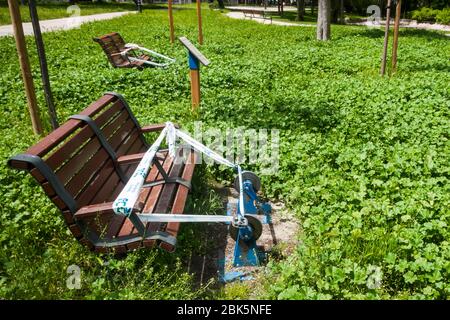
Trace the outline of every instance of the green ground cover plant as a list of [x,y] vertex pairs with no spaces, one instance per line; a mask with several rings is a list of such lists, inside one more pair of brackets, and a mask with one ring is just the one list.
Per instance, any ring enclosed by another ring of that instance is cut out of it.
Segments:
[[[44,34],[56,107],[61,123],[109,90],[123,93],[141,124],[174,120],[190,131],[194,120],[202,120],[204,127],[224,129],[232,127],[280,129],[280,172],[262,178],[265,194],[273,199],[282,199],[301,221],[300,245],[286,261],[270,262],[263,297],[285,299],[412,299],[444,299],[450,297],[450,190],[449,177],[450,39],[440,33],[416,30],[400,30],[398,73],[390,78],[379,78],[379,66],[384,30],[364,27],[332,26],[332,40],[324,43],[315,41],[315,29],[277,26],[230,19],[204,6],[204,43],[201,49],[213,63],[202,70],[202,105],[197,116],[192,115],[186,52],[180,43],[170,46],[166,11],[148,10],[141,14],[82,25],[81,29]],[[198,240],[201,226],[182,226],[179,247],[175,254],[152,251],[138,251],[123,259],[89,253],[72,238],[56,210],[30,176],[6,168],[7,157],[23,151],[39,139],[32,134],[13,37],[0,38],[0,56],[5,57],[0,74],[1,137],[0,158],[0,248],[0,298],[73,298],[86,299],[139,298],[155,299],[216,297],[208,287],[195,287],[183,265],[187,256],[203,250]],[[167,70],[149,69],[142,71],[111,68],[100,48],[91,38],[117,30],[128,40],[176,58],[177,62]],[[195,41],[197,32],[195,10],[176,10],[174,14],[176,33]],[[32,36],[27,38],[41,112],[45,116],[44,99],[39,77],[39,66]],[[217,201],[210,200],[205,180],[189,205],[202,213],[208,206],[218,210]],[[65,285],[67,265],[78,264],[83,272],[82,290],[68,290]],[[208,168],[197,177],[232,181],[231,172],[219,168]],[[236,293],[240,298],[247,290],[240,288]],[[257,172],[259,166],[249,166]]]

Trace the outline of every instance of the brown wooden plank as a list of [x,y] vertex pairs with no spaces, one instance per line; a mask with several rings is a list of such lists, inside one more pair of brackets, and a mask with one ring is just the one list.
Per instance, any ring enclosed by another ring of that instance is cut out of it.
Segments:
[[81,125],[79,121],[71,119],[52,132],[36,144],[29,148],[26,153],[42,157],[44,155],[55,146],[57,145],[70,135]]
[[139,163],[142,159],[145,154],[145,152],[140,153],[130,154],[129,154],[118,157],[118,159],[117,160],[120,165],[126,165],[134,163]]
[[82,232],[78,225],[77,224],[73,224],[68,226],[69,230],[71,231],[75,238],[80,238],[82,236]]
[[116,118],[124,109],[124,105],[122,101],[123,100],[117,100],[102,112],[97,114],[97,117],[93,119],[99,128],[103,128],[108,122],[112,121],[112,119]]
[[74,215],[75,220],[76,219],[83,219],[94,216],[103,214],[104,213],[111,213],[112,211],[112,202],[106,202],[108,203],[103,203],[85,206],[80,208]]
[[[185,185],[179,185],[171,211],[172,214],[183,214],[189,190]],[[183,171],[182,178],[191,182],[195,166],[196,154],[192,151],[188,158],[190,162],[187,162]],[[166,226],[165,231],[171,235],[176,237],[179,231],[180,223],[178,222],[169,222]],[[165,250],[171,252],[175,250],[174,246],[165,242],[161,242],[160,247]]]
[[[41,140],[36,144],[29,148],[26,152],[27,153],[39,156],[43,156],[50,150],[61,142],[67,137],[75,131],[82,123],[78,120],[70,119],[65,123]],[[100,98],[96,101],[92,103],[84,110],[79,114],[93,116],[99,111],[106,105],[112,101],[118,99],[115,96],[106,94]]]
[[88,162],[84,164],[83,168],[66,184],[65,188],[72,196],[76,197],[82,190],[84,185],[94,176],[98,174],[104,168],[105,164],[108,160],[112,163],[108,154],[104,149],[100,149]]
[[[174,196],[177,189],[177,184],[173,183],[169,183],[171,184],[166,184],[155,187],[152,189],[159,187],[159,196],[157,202],[150,204],[146,205],[146,209],[148,209],[143,212],[167,213],[169,209],[170,204]],[[169,173],[169,177],[179,177],[182,171],[184,164],[174,162],[171,169],[165,171]],[[147,226],[147,232],[153,232],[159,230],[163,224],[157,223],[149,223]],[[144,240],[144,245],[147,246],[152,247],[156,244],[154,240]],[[151,196],[153,195],[150,195],[149,200]]]
[[128,120],[129,116],[127,111],[126,110],[122,110],[118,115],[101,129],[102,132],[105,137],[108,138],[115,132],[124,125],[124,123]]
[[17,169],[24,170],[28,170],[30,169],[30,165],[27,162],[14,160],[10,160],[8,164],[12,167]]
[[46,181],[41,184],[41,185],[46,194],[50,197],[53,197],[56,193],[52,187],[49,182]]
[[62,214],[66,223],[69,225],[75,223],[74,219],[73,218],[73,214],[68,210],[64,211],[63,210]]
[[68,208],[65,202],[60,198],[57,196],[55,196],[51,198],[51,201],[62,211],[67,210]]
[[107,105],[117,99],[118,98],[113,95],[105,94],[100,98],[96,101],[92,103],[85,109],[81,112],[78,114],[82,115],[86,115],[92,117],[93,117],[101,110]]
[[[141,132],[145,133],[148,132],[153,132],[160,131],[164,128],[166,124],[164,123],[160,123],[162,124],[153,124],[144,126],[141,128]],[[175,128],[179,128],[179,125],[175,123],[174,124]]]
[[[148,208],[154,206],[154,204],[158,199],[161,188],[161,186],[157,186],[149,188],[143,188],[137,201],[140,202],[144,202],[145,204],[144,208],[142,212],[145,213],[152,211],[147,211]],[[124,224],[118,235],[119,236],[125,236],[131,234],[135,231],[133,226],[131,222],[127,219]],[[147,177],[146,182],[151,182],[158,179],[162,178],[157,169],[156,166],[152,166],[150,173]],[[163,166],[166,170],[170,169],[172,164],[172,160],[169,156],[164,161]],[[151,199],[150,200],[149,195],[151,195]]]
[[[107,234],[106,236],[110,238],[114,238],[118,236],[118,234],[122,227],[125,222],[126,218],[124,216],[120,215],[116,215],[112,220],[108,229]],[[111,195],[108,201],[114,201],[117,197],[122,189],[123,189],[124,185],[120,180],[114,191]],[[128,167],[125,171],[125,175],[127,176],[131,176],[131,175],[134,171],[136,167],[137,166],[128,166]],[[135,149],[130,149],[132,150],[128,150],[128,152],[135,152]],[[151,170],[148,176],[148,178],[151,174]],[[136,202],[145,202],[143,201],[139,201],[139,200]]]
[[86,188],[75,198],[77,201],[79,208],[86,205],[91,204],[91,200],[95,197],[98,191],[102,188],[104,183],[110,178],[111,174],[116,175],[114,166],[112,160],[108,160],[98,174],[91,180]]
[[57,177],[59,178],[62,184],[66,185],[70,180],[73,177],[84,167],[88,165],[89,160],[91,159],[93,155],[97,153],[101,147],[100,142],[96,139],[91,139],[88,143],[83,146],[76,155],[75,155],[68,161],[58,170],[56,172]]
[[34,168],[30,170],[30,174],[35,178],[37,182],[42,183],[46,181],[45,177],[43,176],[37,168]]
[[120,178],[114,170],[113,172],[107,179],[103,184],[101,187],[99,187],[95,195],[96,196],[92,198],[89,203],[92,204],[100,203],[106,201],[116,188],[117,184],[120,183]]
[[59,166],[72,157],[73,154],[91,138],[94,134],[92,130],[87,126],[80,122],[80,126],[84,126],[81,130],[71,137],[62,145],[51,154],[47,158],[45,161],[50,168],[54,170],[58,168]]
[[[131,133],[121,141],[120,145],[117,147],[115,149],[117,156],[121,156],[121,155],[134,153],[138,151],[141,148],[142,144],[141,140],[139,138],[139,134],[137,130],[133,129]],[[134,152],[129,152],[133,147]],[[116,142],[113,142],[113,145],[116,146]]]

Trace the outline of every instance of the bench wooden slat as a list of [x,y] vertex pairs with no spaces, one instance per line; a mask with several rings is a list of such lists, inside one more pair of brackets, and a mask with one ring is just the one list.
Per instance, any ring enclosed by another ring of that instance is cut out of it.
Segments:
[[[79,148],[91,138],[95,135],[89,127],[85,126],[84,128],[75,133],[73,137],[67,141],[62,144],[57,150],[52,150],[52,153],[47,157],[46,162],[52,170],[56,170],[63,163],[72,157],[72,156],[76,151]],[[80,123],[80,128],[82,125]]]
[[128,112],[127,114],[126,110],[122,110],[122,112],[120,113],[111,121],[102,128],[102,132],[107,139],[108,141],[112,135],[122,126],[129,120]]
[[[79,206],[80,207],[85,206],[92,203],[91,201],[96,195],[103,186],[108,179],[112,176],[119,178],[115,170],[112,160],[107,160],[98,174],[94,176],[85,188],[75,198]],[[110,188],[107,184],[104,189],[108,189]]]
[[[189,190],[185,185],[179,185],[171,211],[172,214],[181,214],[183,213]],[[196,153],[192,152],[188,159],[187,163],[185,165],[183,173],[181,177],[187,181],[191,181],[193,175],[196,159]],[[172,236],[176,236],[179,230],[180,224],[179,222],[169,222],[164,230]],[[173,246],[162,241],[159,246],[165,250],[170,252],[174,250]]]
[[113,102],[111,106],[110,106],[104,110],[99,111],[95,116],[90,116],[95,122],[99,128],[103,128],[106,124],[117,117],[119,113],[123,111],[124,107],[122,101],[118,100],[114,102]]
[[79,186],[83,186],[93,176],[101,170],[102,170],[105,164],[108,159],[110,162],[110,157],[104,149],[100,149],[84,166],[72,180],[67,183],[66,187],[67,191],[74,196],[75,196],[81,191]]
[[91,158],[101,147],[101,145],[98,139],[91,139],[86,145],[82,147],[82,149],[61,167],[56,173],[57,176],[61,181],[64,185],[72,178],[88,163]]

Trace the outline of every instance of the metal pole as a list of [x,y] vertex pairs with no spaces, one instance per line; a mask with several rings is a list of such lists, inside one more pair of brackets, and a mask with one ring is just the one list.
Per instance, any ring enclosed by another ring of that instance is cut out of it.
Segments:
[[174,26],[173,19],[172,4],[172,0],[168,0],[168,9],[169,21],[170,37],[170,41],[173,45],[175,39],[174,36]]
[[387,5],[386,18],[385,33],[383,50],[382,57],[381,69],[380,72],[381,76],[384,76],[386,67],[387,55],[388,43],[390,24],[390,12],[391,0],[388,0]]
[[45,98],[51,123],[53,130],[59,127],[57,119],[56,111],[54,106],[48,72],[48,68],[45,53],[45,49],[42,37],[41,32],[38,15],[37,13],[35,0],[30,0],[28,1],[34,34],[40,65],[41,75]]
[[42,134],[42,125],[39,116],[39,112],[31,70],[30,63],[28,57],[27,51],[20,13],[20,9],[16,0],[8,0],[9,10],[13,27],[21,70],[23,80],[26,94],[28,107],[32,123],[33,130],[35,134]]
[[398,45],[399,29],[401,13],[401,8],[402,2],[401,0],[397,0],[396,11],[395,21],[394,26],[393,47],[392,56],[392,73],[395,73],[397,68],[397,57]]
[[197,8],[198,26],[198,41],[201,46],[203,43],[202,23],[201,10],[201,0],[196,0],[197,2]]

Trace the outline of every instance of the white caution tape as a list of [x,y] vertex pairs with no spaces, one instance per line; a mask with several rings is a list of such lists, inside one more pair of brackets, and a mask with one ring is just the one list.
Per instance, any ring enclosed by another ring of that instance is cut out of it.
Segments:
[[242,218],[245,212],[244,204],[243,191],[242,171],[240,166],[235,164],[224,158],[209,148],[194,139],[187,134],[176,128],[172,122],[166,122],[166,125],[158,138],[149,149],[146,153],[126,185],[113,204],[113,209],[116,214],[121,214],[127,216],[131,214],[134,206],[139,196],[140,190],[144,183],[156,153],[164,138],[166,138],[170,157],[175,157],[176,153],[176,139],[177,137],[183,140],[190,145],[196,150],[210,157],[219,163],[228,166],[232,168],[237,169],[239,178],[239,204],[240,214]]
[[116,214],[121,214],[127,216],[131,214],[134,206],[139,196],[140,191],[144,183],[156,153],[158,151],[159,147],[167,133],[167,128],[165,127],[158,138],[149,149],[145,154],[131,177],[119,195],[113,203],[113,209]]

